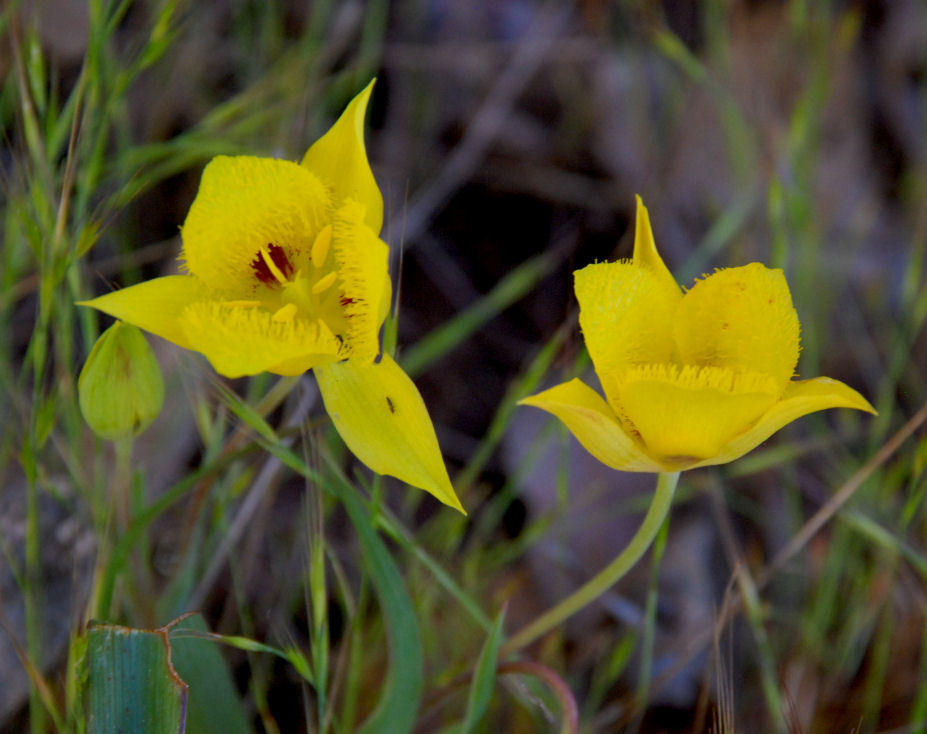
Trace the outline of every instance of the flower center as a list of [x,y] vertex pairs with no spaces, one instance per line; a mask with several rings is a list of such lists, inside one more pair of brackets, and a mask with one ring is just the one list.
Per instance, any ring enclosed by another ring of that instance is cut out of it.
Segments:
[[279,283],[284,283],[293,273],[294,269],[283,248],[269,242],[266,248],[262,248],[251,263],[251,267],[259,281],[267,286],[272,287]]
[[340,307],[343,299],[339,298],[340,289],[333,287],[338,279],[338,273],[333,264],[329,264],[332,235],[332,225],[326,225],[318,234],[313,242],[306,267],[297,268],[283,248],[273,242],[260,248],[250,264],[254,275],[264,288],[258,288],[258,300],[229,301],[228,305],[239,307],[263,307],[273,313],[272,321],[288,323],[297,318],[312,320],[322,319],[337,334],[343,318]]

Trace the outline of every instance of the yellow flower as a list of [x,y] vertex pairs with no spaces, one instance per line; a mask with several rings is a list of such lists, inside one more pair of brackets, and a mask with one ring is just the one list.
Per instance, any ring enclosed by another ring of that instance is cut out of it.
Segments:
[[716,271],[683,293],[656,250],[647,211],[639,197],[634,251],[632,260],[594,264],[574,273],[582,332],[606,399],[576,378],[520,402],[541,408],[559,417],[588,451],[608,466],[624,471],[669,472],[729,462],[747,453],[785,425],[806,414],[827,408],[844,407],[876,412],[859,393],[840,382],[826,377],[792,381],[798,359],[800,326],[783,273],[757,263]]
[[454,508],[463,511],[450,482],[427,410],[414,384],[388,354],[376,359],[380,350],[378,334],[389,309],[391,288],[388,270],[388,247],[379,237],[383,215],[383,201],[367,159],[362,129],[372,86],[372,81],[351,103],[329,131],[308,149],[301,163],[248,156],[217,156],[205,167],[199,190],[182,228],[183,258],[188,274],[157,278],[83,303],[206,356],[218,372],[232,378],[266,371],[293,376],[314,368],[327,412],[349,449],[370,468],[422,488]]

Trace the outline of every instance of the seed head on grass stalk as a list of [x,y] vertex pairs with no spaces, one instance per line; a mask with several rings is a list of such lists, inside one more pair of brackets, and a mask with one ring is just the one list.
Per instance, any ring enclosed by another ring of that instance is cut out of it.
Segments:
[[330,130],[310,147],[300,163],[252,156],[217,156],[205,168],[198,193],[182,227],[184,274],[157,278],[83,303],[204,355],[218,372],[231,378],[268,371],[293,376],[314,369],[327,412],[350,450],[374,471],[395,476],[427,491],[446,504],[464,512],[449,479],[428,412],[415,385],[388,354],[380,353],[379,331],[389,310],[391,286],[388,270],[388,246],[379,238],[383,217],[383,200],[367,160],[363,131],[366,108],[373,86],[372,81],[350,104]]

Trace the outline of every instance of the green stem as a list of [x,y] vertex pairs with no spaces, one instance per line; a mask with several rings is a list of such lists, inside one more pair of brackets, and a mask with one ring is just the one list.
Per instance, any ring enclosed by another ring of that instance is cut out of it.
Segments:
[[133,438],[121,438],[114,441],[115,459],[115,468],[109,501],[115,505],[116,511],[116,526],[121,535],[130,526],[132,518],[131,498]]
[[262,417],[266,416],[282,402],[299,382],[300,376],[285,377],[280,378],[259,402],[255,408]]
[[636,694],[636,707],[638,712],[631,730],[635,734],[640,730],[649,695],[653,664],[653,657],[659,589],[659,571],[668,535],[669,519],[668,515],[661,526],[653,546],[650,585],[646,600],[644,620],[641,643],[641,657],[639,679]]
[[[38,489],[34,475],[29,475],[26,514],[26,557],[24,601],[28,657],[37,668],[41,669],[43,659],[44,601],[44,588],[42,582],[42,563],[40,547],[40,532],[38,498]],[[29,686],[29,707],[30,733],[35,734],[42,734],[47,731],[47,721],[40,693],[34,685]],[[34,442],[34,433],[26,438],[27,442]]]
[[679,475],[675,473],[658,473],[657,485],[653,499],[641,526],[626,548],[604,569],[579,589],[513,635],[502,647],[501,656],[511,653],[529,644],[544,634],[560,625],[573,614],[587,606],[610,588],[630,570],[650,546],[668,514],[671,507]]

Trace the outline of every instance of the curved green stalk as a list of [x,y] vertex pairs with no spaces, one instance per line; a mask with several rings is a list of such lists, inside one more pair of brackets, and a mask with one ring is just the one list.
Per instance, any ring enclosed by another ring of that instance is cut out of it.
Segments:
[[504,655],[524,647],[552,629],[558,626],[575,613],[585,607],[609,589],[631,569],[652,543],[671,507],[679,475],[675,473],[658,473],[657,485],[653,499],[641,526],[628,545],[609,565],[576,591],[520,630],[507,641],[501,650]]

